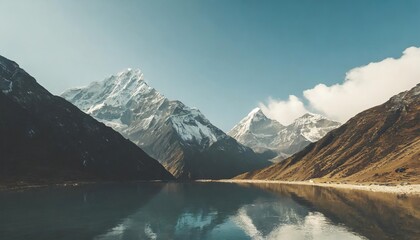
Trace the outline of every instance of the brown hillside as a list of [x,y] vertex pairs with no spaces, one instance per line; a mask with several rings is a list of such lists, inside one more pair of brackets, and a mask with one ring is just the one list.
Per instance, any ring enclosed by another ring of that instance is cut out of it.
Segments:
[[243,174],[236,177],[238,179],[297,180],[317,179],[321,181],[328,181],[335,180],[355,182],[376,182],[399,183],[403,182],[420,183],[420,83],[411,90],[398,94],[385,103],[362,112],[337,129],[332,131],[319,141],[310,145],[300,152],[281,162],[264,169]]

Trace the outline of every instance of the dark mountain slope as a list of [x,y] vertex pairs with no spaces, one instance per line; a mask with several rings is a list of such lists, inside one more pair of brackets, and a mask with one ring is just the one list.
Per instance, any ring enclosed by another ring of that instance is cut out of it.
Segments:
[[171,175],[155,160],[150,157],[130,141],[124,138],[118,133],[84,113],[70,103],[60,97],[54,96],[37,83],[35,79],[28,74],[15,63],[5,58],[0,56],[0,183],[6,184],[21,181],[29,183],[42,182],[58,182],[72,180],[121,180],[172,179]]

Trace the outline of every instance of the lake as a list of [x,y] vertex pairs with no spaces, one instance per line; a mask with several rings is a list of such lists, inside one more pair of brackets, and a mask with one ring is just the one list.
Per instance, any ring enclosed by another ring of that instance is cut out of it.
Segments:
[[79,239],[109,240],[120,239],[218,239],[341,239],[420,239],[420,198],[389,194],[306,186],[271,184],[199,183],[110,183],[65,187],[51,187],[14,191],[0,191],[0,240],[26,239],[36,240]]

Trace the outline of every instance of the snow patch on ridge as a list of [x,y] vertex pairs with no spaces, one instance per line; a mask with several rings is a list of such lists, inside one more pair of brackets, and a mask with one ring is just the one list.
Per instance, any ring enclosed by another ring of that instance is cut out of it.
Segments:
[[196,112],[195,114],[177,115],[171,116],[170,118],[174,128],[179,136],[186,142],[195,142],[199,144],[202,143],[203,139],[208,139],[209,141],[208,146],[212,145],[218,139],[216,135],[213,131],[209,126],[203,124],[199,121],[194,120],[196,116],[202,118],[205,116],[198,115]]

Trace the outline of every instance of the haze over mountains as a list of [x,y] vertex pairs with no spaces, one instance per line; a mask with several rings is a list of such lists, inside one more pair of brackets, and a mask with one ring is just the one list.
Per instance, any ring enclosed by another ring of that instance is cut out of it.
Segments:
[[93,82],[87,87],[71,89],[64,92],[62,96],[96,119],[117,130],[144,150],[151,156],[157,159],[176,177],[181,179],[216,178],[229,178],[244,172],[264,167],[270,164],[263,155],[254,153],[252,149],[244,146],[210,123],[208,119],[197,109],[186,106],[181,102],[169,100],[149,85],[143,79],[143,75],[140,70],[127,69],[100,82]]
[[14,62],[0,56],[0,154],[0,183],[44,183],[87,180],[148,180],[157,179],[168,180],[174,178],[157,161],[150,157],[133,143],[123,137],[118,133],[86,114],[70,103],[60,97],[54,96],[36,82],[36,80],[23,70]]
[[361,112],[340,127],[332,131],[317,142],[309,145],[304,150],[281,162],[264,169],[240,175],[237,179],[249,179],[290,180],[290,181],[316,179],[323,181],[338,180],[346,180],[356,182],[400,182],[420,183],[419,175],[420,169],[420,83],[414,88],[396,95],[383,104]]
[[295,121],[287,126],[282,125],[278,121],[270,119],[264,114],[260,108],[255,108],[250,113],[227,133],[239,142],[254,149],[254,151],[263,152],[268,150],[276,153],[276,157],[275,160],[281,160],[301,150],[309,144],[318,140],[330,131],[340,126],[340,123],[330,120],[320,115],[308,113],[294,120]]

